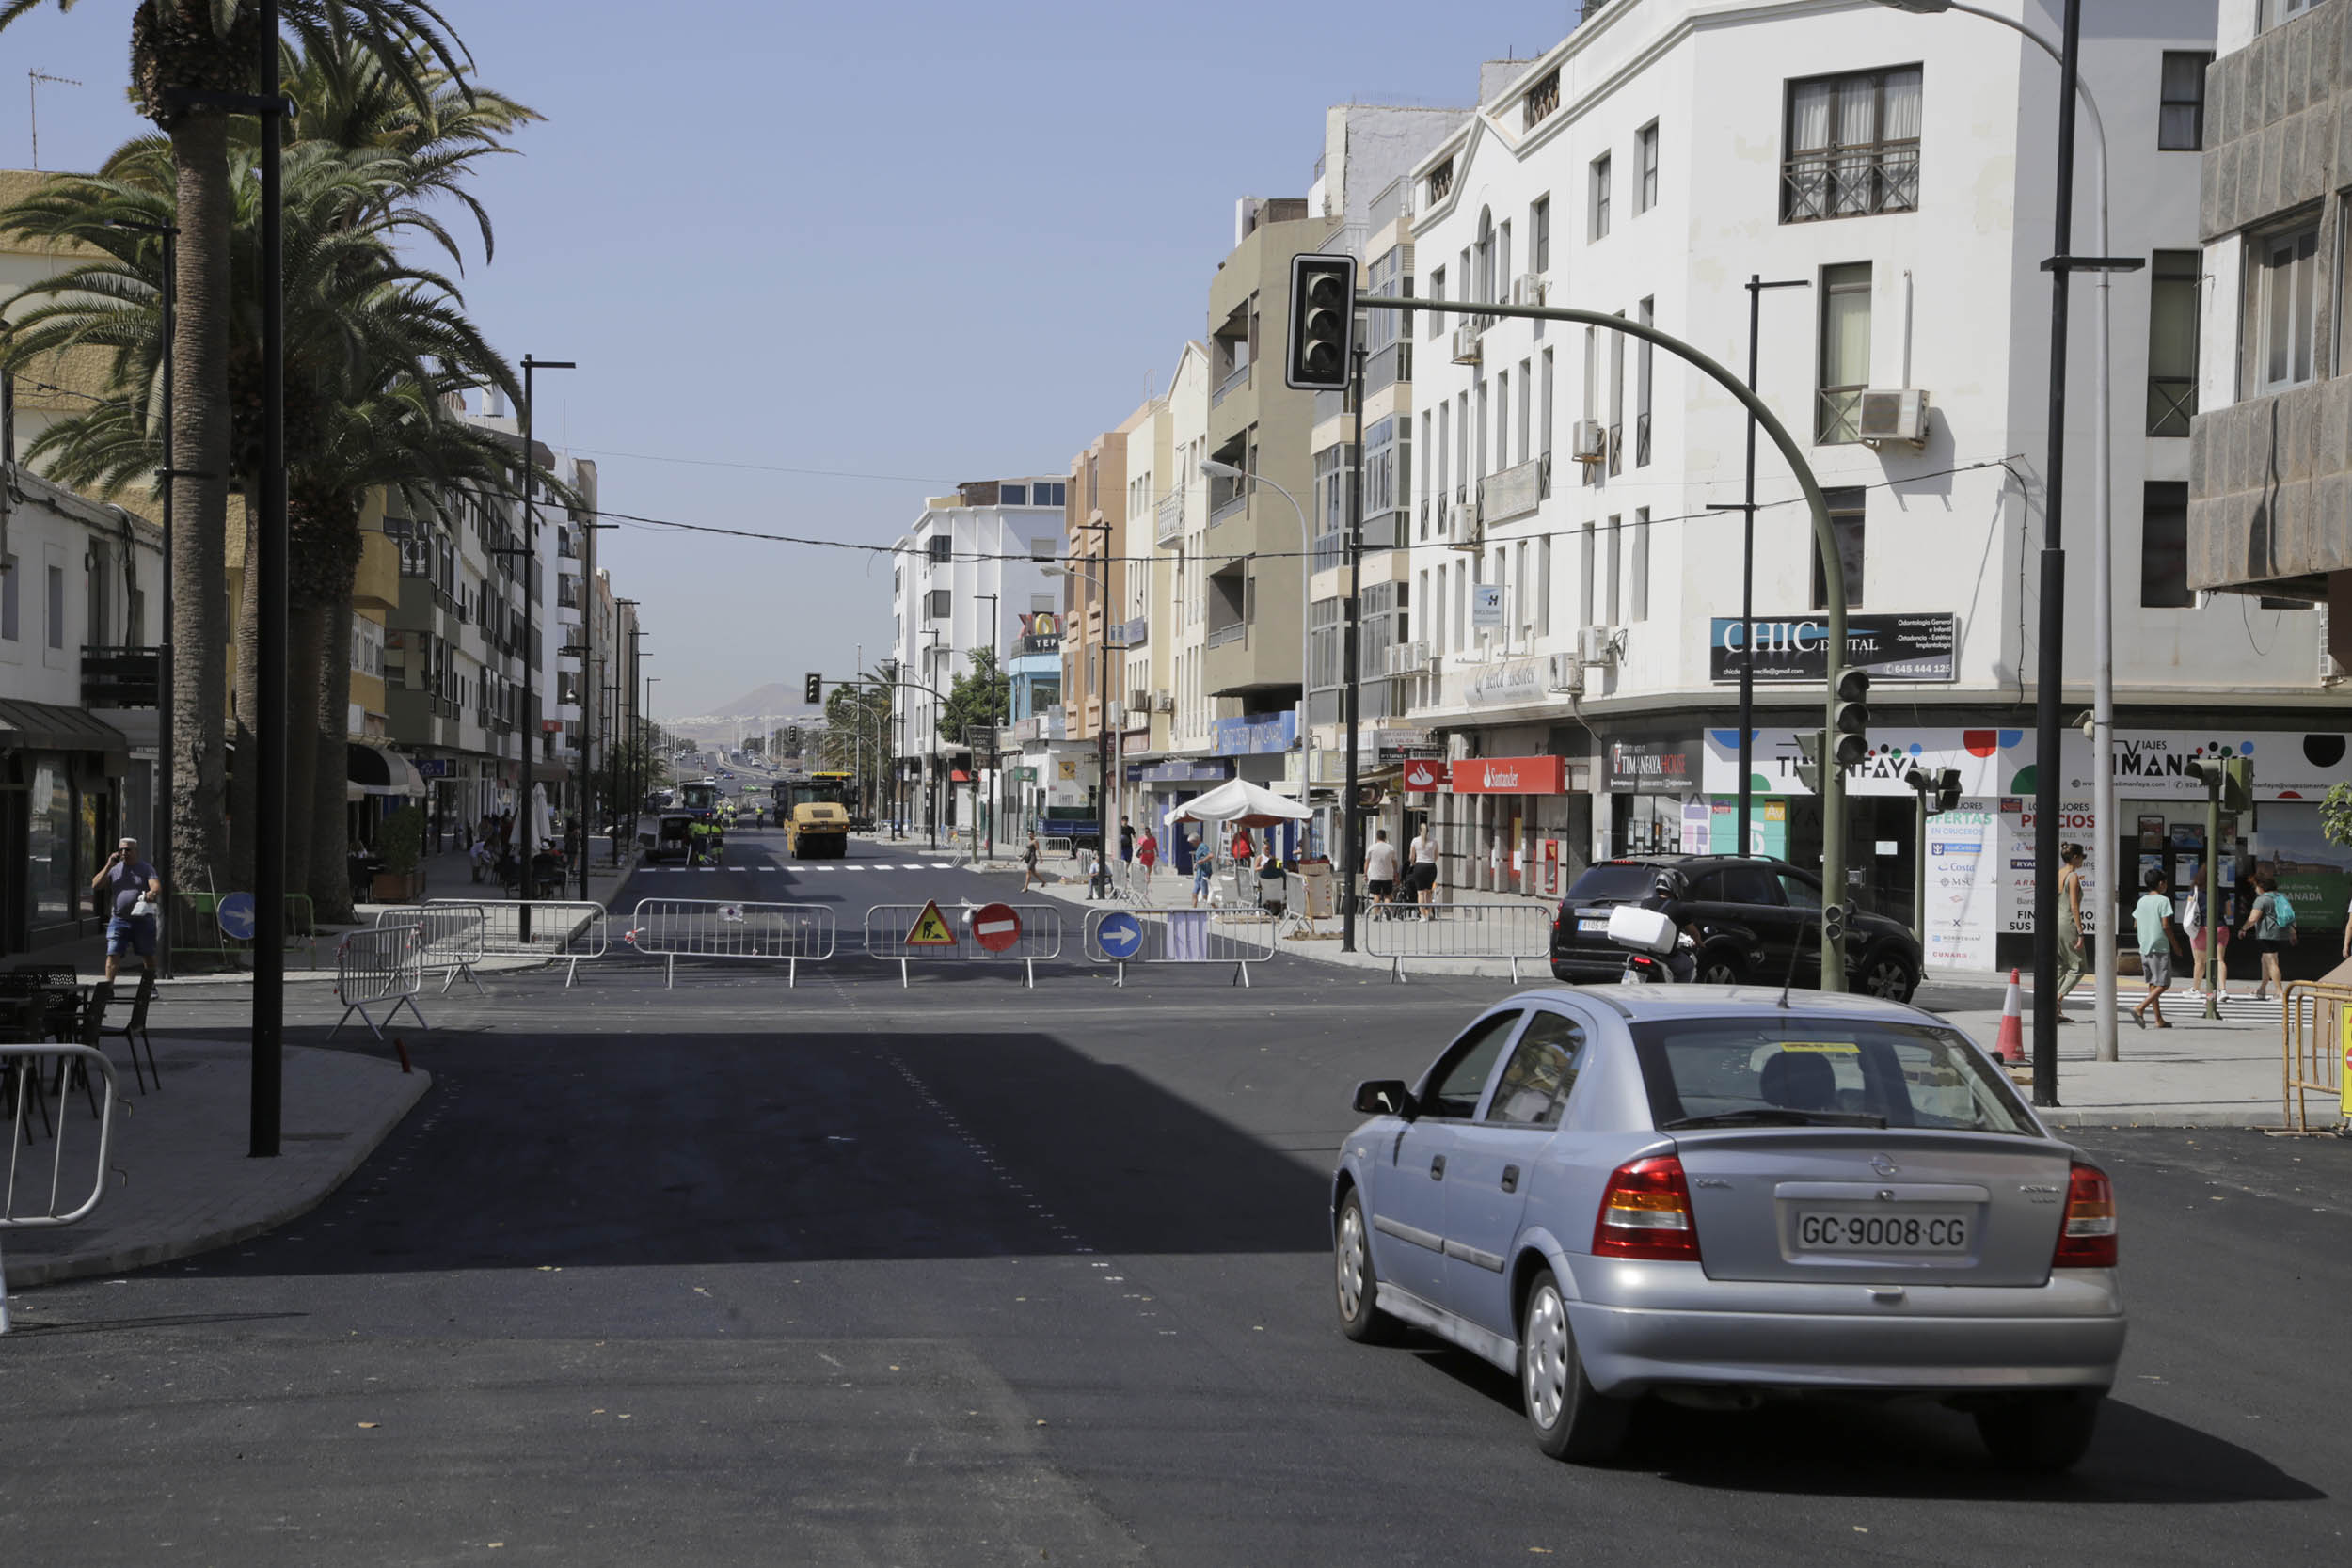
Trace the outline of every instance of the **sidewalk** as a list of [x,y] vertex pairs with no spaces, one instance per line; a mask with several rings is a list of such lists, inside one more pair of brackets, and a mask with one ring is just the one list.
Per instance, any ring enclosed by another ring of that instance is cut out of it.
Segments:
[[[167,1037],[154,1042],[162,1086],[142,1096],[126,1071],[118,1089],[128,1106],[118,1105],[108,1191],[95,1212],[78,1224],[57,1229],[0,1231],[8,1288],[17,1289],[65,1278],[121,1272],[223,1246],[284,1224],[314,1209],[370,1156],[422,1097],[433,1080],[426,1072],[403,1073],[397,1063],[344,1052],[289,1046],[284,1051],[281,1155],[271,1161],[247,1157],[249,1047],[243,1039]],[[79,1095],[65,1101],[67,1148],[95,1132]],[[49,1147],[44,1139],[29,1150],[45,1166]]]

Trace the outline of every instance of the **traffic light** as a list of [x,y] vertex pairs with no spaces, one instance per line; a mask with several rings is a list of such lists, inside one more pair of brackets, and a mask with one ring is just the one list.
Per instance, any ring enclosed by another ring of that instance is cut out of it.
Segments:
[[812,672],[805,675],[805,700],[808,704],[815,705],[821,702],[821,690],[822,681],[820,673]]
[[1831,941],[1841,942],[1845,939],[1848,917],[1846,907],[1840,902],[1828,902],[1823,906],[1822,916],[1824,934]]
[[1938,813],[1948,813],[1958,809],[1962,797],[1962,774],[1956,768],[1947,768],[1940,770],[1936,779],[1934,808]]
[[1817,795],[1820,793],[1820,761],[1826,747],[1826,732],[1821,730],[1797,732],[1797,741],[1801,754],[1796,769],[1800,781],[1807,791]]
[[1961,776],[1958,768],[1947,768],[1931,772],[1915,766],[1906,770],[1903,783],[1921,798],[1923,810],[1929,813],[1947,813],[1957,809],[1961,795]]
[[1850,666],[1840,673],[1836,687],[1836,702],[1834,714],[1835,757],[1840,767],[1851,767],[1863,761],[1868,754],[1867,731],[1870,716],[1867,702],[1870,677],[1866,670]]
[[2226,760],[2221,800],[2222,809],[2233,814],[2249,812],[2251,806],[2251,758],[2233,757]]
[[1356,261],[1343,255],[1301,255],[1293,258],[1285,382],[1292,389],[1343,390],[1349,384],[1354,334]]

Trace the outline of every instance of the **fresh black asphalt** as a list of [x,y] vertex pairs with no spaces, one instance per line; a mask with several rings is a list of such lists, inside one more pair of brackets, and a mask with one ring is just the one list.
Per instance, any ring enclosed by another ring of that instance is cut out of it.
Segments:
[[[1124,991],[1076,961],[1045,968],[1034,991],[1008,966],[940,961],[913,977],[845,957],[787,990],[775,967],[686,965],[669,990],[655,964],[616,954],[564,990],[560,974],[491,977],[483,995],[426,1000],[433,1029],[405,1038],[437,1084],[417,1113],[334,1199],[275,1235],[135,1275],[24,1291],[0,1357],[0,1531],[12,1560],[40,1563],[1468,1563],[1540,1558],[1597,1563],[2202,1563],[2340,1560],[2352,1513],[2352,1380],[2340,1349],[2352,1280],[2352,1145],[2215,1130],[2081,1133],[2119,1180],[2133,1331],[2118,1390],[2091,1455],[2071,1478],[2023,1481],[1988,1466],[1964,1418],[1932,1407],[1647,1413],[1626,1465],[1585,1471],[1543,1461],[1528,1442],[1511,1380],[1431,1341],[1371,1350],[1340,1338],[1330,1309],[1326,1178],[1358,1079],[1414,1072],[1499,982],[1415,983],[1283,958],[1237,990],[1217,969],[1136,972]],[[1019,879],[930,868],[946,859],[861,839],[834,870],[783,866],[774,835],[738,835],[742,866],[637,878],[636,895],[834,903],[848,937],[868,903],[1002,896]],[[297,987],[301,1039],[322,1038],[332,1008]]]

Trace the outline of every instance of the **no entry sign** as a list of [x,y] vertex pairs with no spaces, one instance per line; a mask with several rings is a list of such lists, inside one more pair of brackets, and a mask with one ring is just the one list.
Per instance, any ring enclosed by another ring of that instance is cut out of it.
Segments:
[[974,914],[972,927],[975,938],[983,948],[992,952],[1005,952],[1018,942],[1021,931],[1021,922],[1017,911],[1009,905],[999,902],[983,906]]

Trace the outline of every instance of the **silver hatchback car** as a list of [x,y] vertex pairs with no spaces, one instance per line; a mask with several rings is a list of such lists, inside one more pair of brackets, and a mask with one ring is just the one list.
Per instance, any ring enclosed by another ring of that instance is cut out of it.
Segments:
[[1374,1116],[1343,1141],[1331,1195],[1339,1322],[1351,1339],[1375,1340],[1411,1323],[1515,1373],[1539,1446],[1554,1457],[1596,1462],[1617,1450],[1632,1403],[1645,1395],[1719,1409],[1804,1392],[1938,1399],[1971,1412],[1995,1460],[2025,1469],[2063,1469],[2086,1450],[2126,1335],[2116,1275],[2116,1208],[2107,1177],[2044,1128],[1979,1049],[1934,1015],[1895,1003],[1836,994],[1691,987],[1530,990],[1480,1013],[1414,1085],[1380,1080],[1359,1086],[1355,1109]]

